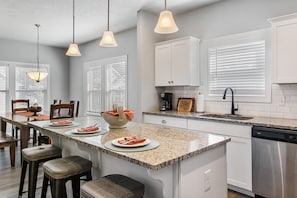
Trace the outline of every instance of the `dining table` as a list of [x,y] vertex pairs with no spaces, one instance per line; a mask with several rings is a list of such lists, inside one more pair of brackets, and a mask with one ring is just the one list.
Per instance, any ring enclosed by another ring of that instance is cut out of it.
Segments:
[[[180,198],[185,197],[189,198],[204,197],[216,197],[227,198],[227,177],[226,154],[226,144],[230,141],[229,137],[220,136],[204,132],[178,128],[167,127],[150,124],[131,122],[120,128],[110,128],[101,116],[86,116],[84,117],[76,117],[60,125],[48,120],[28,122],[28,126],[39,130],[41,133],[50,137],[52,143],[62,149],[62,156],[78,155],[92,161],[93,166],[92,171],[93,179],[110,174],[122,174],[135,179],[141,182],[145,185],[145,198]],[[144,139],[144,141],[131,145],[121,144],[128,138]],[[99,127],[94,131],[87,131],[88,127]]]
[[35,112],[31,112],[30,111],[26,112],[21,112],[13,114],[14,113],[6,113],[0,114],[1,126],[0,128],[2,132],[6,132],[7,126],[8,123],[12,125],[14,125],[20,129],[20,142],[21,144],[20,149],[27,148],[30,137],[30,127],[28,126],[28,122],[31,121],[49,120],[49,116],[45,113],[47,112],[36,114],[35,116]]

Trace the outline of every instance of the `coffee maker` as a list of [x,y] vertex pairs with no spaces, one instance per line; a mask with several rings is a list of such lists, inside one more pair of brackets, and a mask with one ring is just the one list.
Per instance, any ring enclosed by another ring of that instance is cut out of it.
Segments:
[[160,111],[172,110],[172,93],[168,93],[164,92],[166,93],[161,93],[160,98]]

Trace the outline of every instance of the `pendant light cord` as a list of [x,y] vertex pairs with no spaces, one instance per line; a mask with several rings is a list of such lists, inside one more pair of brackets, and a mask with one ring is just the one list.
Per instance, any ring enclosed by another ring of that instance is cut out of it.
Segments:
[[73,0],[73,43],[75,43],[75,0]]
[[107,31],[109,31],[109,14],[110,10],[109,12],[110,6],[110,0],[108,0],[108,11],[107,15],[108,13],[107,22]]
[[40,80],[40,74],[39,59],[39,29],[40,25],[39,24],[35,24],[35,25],[37,28],[37,71],[39,75],[38,76],[37,82],[41,81]]
[[167,10],[167,0],[165,0],[165,10]]

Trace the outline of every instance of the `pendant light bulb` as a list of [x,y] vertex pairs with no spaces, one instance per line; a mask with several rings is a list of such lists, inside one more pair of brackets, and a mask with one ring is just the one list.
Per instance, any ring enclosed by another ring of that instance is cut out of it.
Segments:
[[81,56],[81,54],[77,44],[75,42],[75,0],[73,0],[73,42],[70,44],[68,49],[66,53],[67,56]]
[[107,26],[107,30],[105,31],[104,32],[100,42],[99,45],[103,47],[117,47],[118,45],[114,37],[114,35],[112,31],[110,31],[109,26],[109,9],[110,5],[109,0],[108,1],[108,9]]
[[162,34],[169,34],[177,32],[179,30],[176,24],[171,11],[167,10],[167,4],[166,0],[165,1],[165,9],[160,13],[158,21],[156,26],[154,30],[154,32]]
[[37,60],[36,69],[37,67],[36,71],[28,72],[27,73],[28,77],[33,80],[37,82],[38,83],[42,80],[46,78],[48,75],[48,73],[46,72],[40,72],[39,59],[39,29],[40,25],[39,24],[35,24],[35,25],[37,28]]

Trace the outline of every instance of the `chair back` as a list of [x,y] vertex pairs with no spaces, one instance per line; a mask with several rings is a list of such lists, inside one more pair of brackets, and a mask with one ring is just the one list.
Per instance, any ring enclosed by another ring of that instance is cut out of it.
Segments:
[[71,105],[72,103],[75,104],[76,102],[75,109],[75,117],[78,117],[79,111],[79,101],[77,101],[71,100],[70,103]]
[[12,114],[16,114],[18,112],[27,112],[29,107],[29,99],[13,99],[15,100],[11,100],[11,108]]
[[74,116],[74,103],[70,104],[69,103],[65,104],[61,103],[62,104],[52,104],[50,107],[50,119],[54,119],[67,118],[73,118]]

